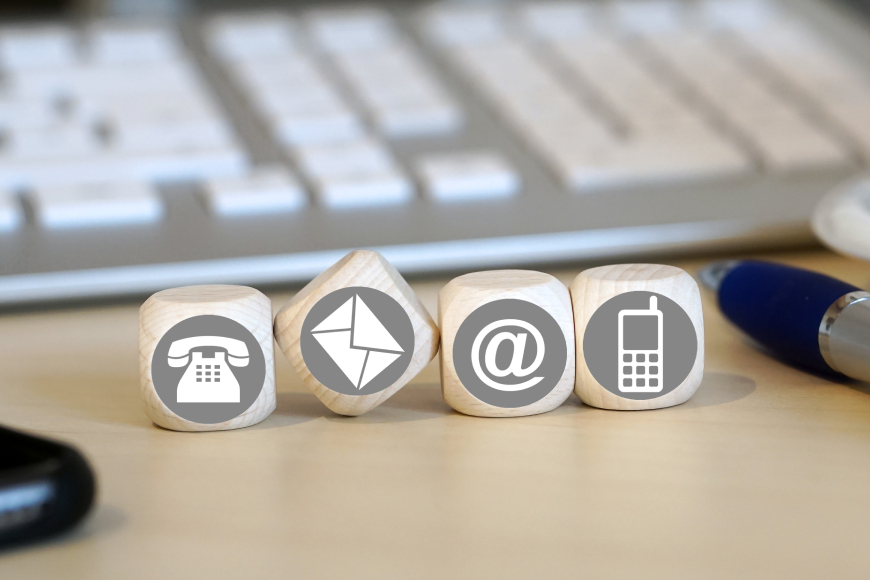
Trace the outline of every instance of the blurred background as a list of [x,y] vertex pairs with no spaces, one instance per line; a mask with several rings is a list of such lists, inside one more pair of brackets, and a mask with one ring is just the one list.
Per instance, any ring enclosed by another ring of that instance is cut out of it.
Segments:
[[0,5],[0,307],[65,300],[141,295],[168,287],[204,283],[239,283],[257,286],[305,283],[353,248],[376,248],[407,274],[598,260],[648,259],[663,253],[721,253],[812,244],[809,220],[817,201],[835,186],[860,174],[870,157],[870,32],[863,3],[832,0],[641,0],[526,2],[255,3],[178,0],[41,1]]

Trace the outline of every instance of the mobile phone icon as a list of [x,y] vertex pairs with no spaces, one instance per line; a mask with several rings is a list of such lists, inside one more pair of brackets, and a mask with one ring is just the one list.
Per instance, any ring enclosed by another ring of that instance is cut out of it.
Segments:
[[658,309],[656,296],[650,296],[648,310],[621,310],[618,315],[619,373],[619,391],[624,392],[659,392],[663,389],[662,378],[663,359],[662,361],[663,313]]

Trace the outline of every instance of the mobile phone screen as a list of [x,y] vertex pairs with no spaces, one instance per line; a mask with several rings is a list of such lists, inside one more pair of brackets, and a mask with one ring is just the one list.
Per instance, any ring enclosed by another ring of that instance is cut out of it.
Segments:
[[623,349],[633,351],[646,351],[658,349],[658,317],[654,316],[632,315],[630,316],[625,316],[623,320],[624,329],[623,334]]

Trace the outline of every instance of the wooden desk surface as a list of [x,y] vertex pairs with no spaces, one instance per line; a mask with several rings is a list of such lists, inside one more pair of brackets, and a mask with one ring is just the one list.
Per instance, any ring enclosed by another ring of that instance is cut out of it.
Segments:
[[[583,406],[575,396],[550,414],[516,419],[479,419],[456,414],[441,400],[437,363],[427,368],[414,382],[372,413],[354,419],[333,415],[304,389],[284,357],[278,357],[278,410],[263,423],[240,431],[192,434],[154,428],[143,413],[138,395],[137,304],[0,316],[0,422],[74,442],[88,455],[99,477],[98,505],[85,525],[59,541],[0,554],[0,579],[56,578],[354,578],[665,578],[672,579],[760,578],[868,578],[867,542],[870,532],[870,384],[838,384],[794,370],[756,350],[721,318],[706,295],[707,367],[704,381],[694,398],[682,406],[658,411],[612,412]],[[870,288],[870,265],[816,251],[771,257],[832,274]],[[433,315],[441,281],[415,285]],[[700,260],[676,264],[694,273]],[[567,283],[578,271],[554,272]],[[288,297],[275,295],[277,309]]]

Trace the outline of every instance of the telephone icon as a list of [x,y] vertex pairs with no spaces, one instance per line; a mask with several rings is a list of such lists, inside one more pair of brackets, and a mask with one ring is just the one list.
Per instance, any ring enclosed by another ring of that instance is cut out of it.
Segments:
[[650,296],[648,310],[621,310],[618,315],[619,381],[618,387],[621,392],[660,392],[663,388],[662,378],[663,374],[663,313],[658,309],[656,296]]
[[[249,354],[246,344],[240,340],[218,336],[200,336],[177,340],[170,345],[167,362],[169,366],[177,368],[188,366],[177,386],[177,403],[240,403],[240,387],[237,379],[227,364],[237,367],[246,367],[249,362]],[[196,348],[219,348],[224,350],[215,351],[213,357],[205,358]]]

